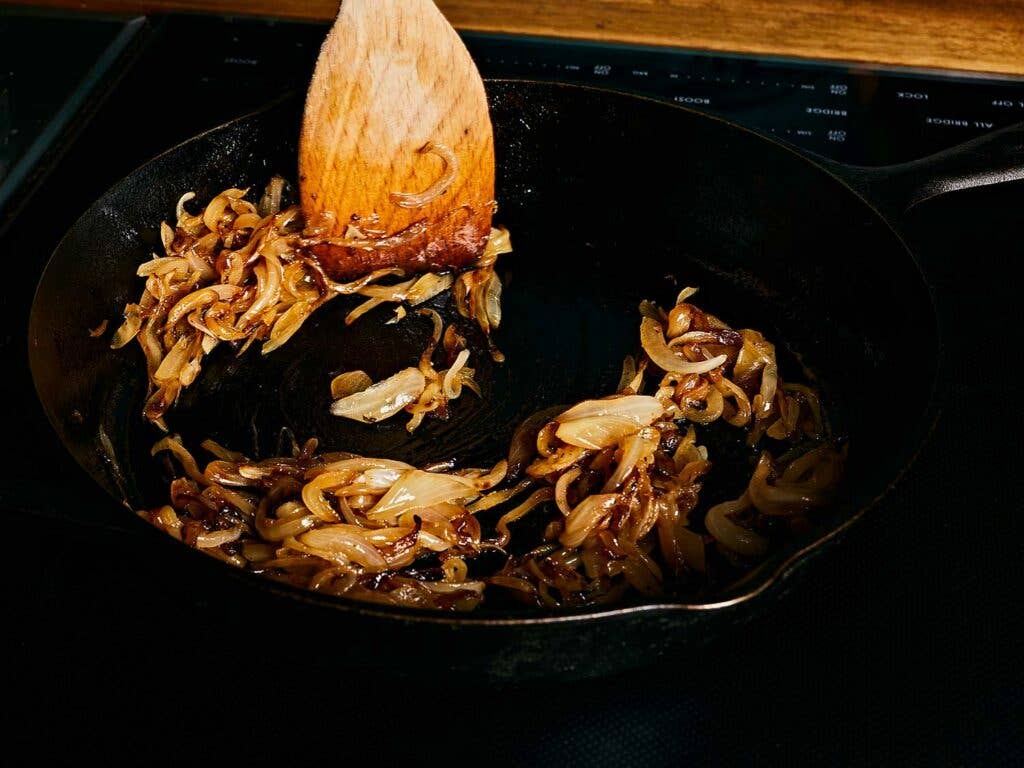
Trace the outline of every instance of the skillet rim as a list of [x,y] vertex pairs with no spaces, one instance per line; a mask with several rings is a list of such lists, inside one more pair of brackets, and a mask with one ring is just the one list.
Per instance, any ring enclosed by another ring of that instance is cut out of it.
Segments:
[[[933,290],[920,263],[896,227],[874,202],[835,170],[848,166],[810,156],[787,142],[719,116],[647,96],[593,86],[525,78],[484,78],[485,83],[534,86],[554,90],[582,91],[632,101],[644,102],[719,124],[777,148],[839,184],[893,236],[917,273],[930,305],[929,324],[935,333],[934,372],[922,415],[911,427],[913,448],[896,474],[873,496],[837,526],[815,538],[760,575],[746,591],[713,602],[701,603],[658,601],[597,610],[578,608],[554,613],[510,618],[448,613],[396,606],[383,608],[376,605],[295,587],[228,565],[176,541],[140,518],[124,501],[110,496],[114,503],[127,508],[133,521],[122,529],[136,536],[142,531],[198,559],[193,561],[227,574],[238,583],[283,598],[352,615],[411,624],[487,627],[565,625],[587,620],[610,620],[638,615],[707,615],[768,598],[762,597],[797,574],[813,558],[838,541],[900,483],[927,444],[940,415],[937,398],[944,349]],[[94,484],[91,473],[67,447],[60,423],[41,395],[33,339],[36,335],[38,298],[56,256],[72,233],[118,187],[150,165],[174,153],[185,146],[247,120],[253,119],[300,97],[300,92],[294,88],[272,99],[262,107],[211,127],[147,159],[112,184],[80,215],[59,240],[42,271],[33,294],[28,327],[29,363],[37,399],[63,446]],[[758,566],[740,581],[746,581],[763,566]]]

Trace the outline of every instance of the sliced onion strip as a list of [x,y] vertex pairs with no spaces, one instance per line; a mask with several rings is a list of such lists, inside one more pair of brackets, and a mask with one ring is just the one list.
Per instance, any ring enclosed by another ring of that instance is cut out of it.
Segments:
[[727,355],[719,355],[710,359],[698,362],[690,362],[675,354],[666,342],[661,323],[649,317],[644,317],[641,322],[640,336],[643,348],[652,362],[666,372],[690,374],[707,373],[725,364],[728,360]]

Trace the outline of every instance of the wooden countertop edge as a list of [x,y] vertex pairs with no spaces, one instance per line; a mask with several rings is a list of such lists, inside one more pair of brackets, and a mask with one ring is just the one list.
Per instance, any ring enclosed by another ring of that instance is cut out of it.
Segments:
[[[1017,0],[826,0],[564,0],[436,0],[455,27],[468,30],[686,48],[702,50],[1024,76],[1024,2]],[[330,0],[34,0],[33,6],[119,13],[198,12],[300,19],[331,19],[339,2]]]

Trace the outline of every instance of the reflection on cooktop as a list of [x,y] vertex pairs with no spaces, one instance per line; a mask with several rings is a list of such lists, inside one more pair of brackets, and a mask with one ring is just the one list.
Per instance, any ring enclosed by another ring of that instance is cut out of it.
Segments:
[[61,140],[77,115],[96,97],[96,93],[127,46],[143,24],[142,20],[71,16],[6,11],[0,21],[0,175],[0,211],[19,192],[37,182],[45,169],[40,162],[48,153],[59,152]]

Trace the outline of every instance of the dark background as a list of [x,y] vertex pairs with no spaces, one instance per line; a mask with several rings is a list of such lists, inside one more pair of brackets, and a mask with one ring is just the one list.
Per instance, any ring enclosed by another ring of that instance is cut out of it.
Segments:
[[[4,729],[9,745],[41,757],[199,760],[218,752],[239,760],[277,758],[303,764],[322,754],[334,762],[355,762],[367,748],[385,766],[400,761],[535,765],[802,764],[1016,765],[1021,762],[1021,548],[1024,541],[1019,404],[1019,283],[1024,183],[959,193],[918,206],[900,225],[935,289],[946,344],[939,390],[941,415],[930,442],[895,492],[830,552],[803,569],[793,588],[756,618],[706,644],[614,678],[493,688],[443,673],[415,682],[338,672],[329,659],[346,654],[345,637],[309,638],[289,627],[272,626],[254,610],[207,601],[201,584],[181,581],[171,562],[134,546],[131,534],[65,520],[69,508],[84,520],[102,522],[101,498],[63,451],[36,405],[25,361],[25,324],[33,285],[53,244],[91,200],[140,161],[202,129],[265,103],[300,76],[310,59],[283,56],[270,75],[232,76],[230,89],[209,62],[232,35],[223,25],[155,22],[109,82],[111,97],[91,104],[92,120],[79,119],[75,142],[0,241],[0,262],[12,277],[0,297],[5,477],[0,495],[8,537],[3,557]],[[868,395],[897,417],[901,399],[922,396],[915,381]],[[393,664],[429,670],[432,664],[412,647]]]

